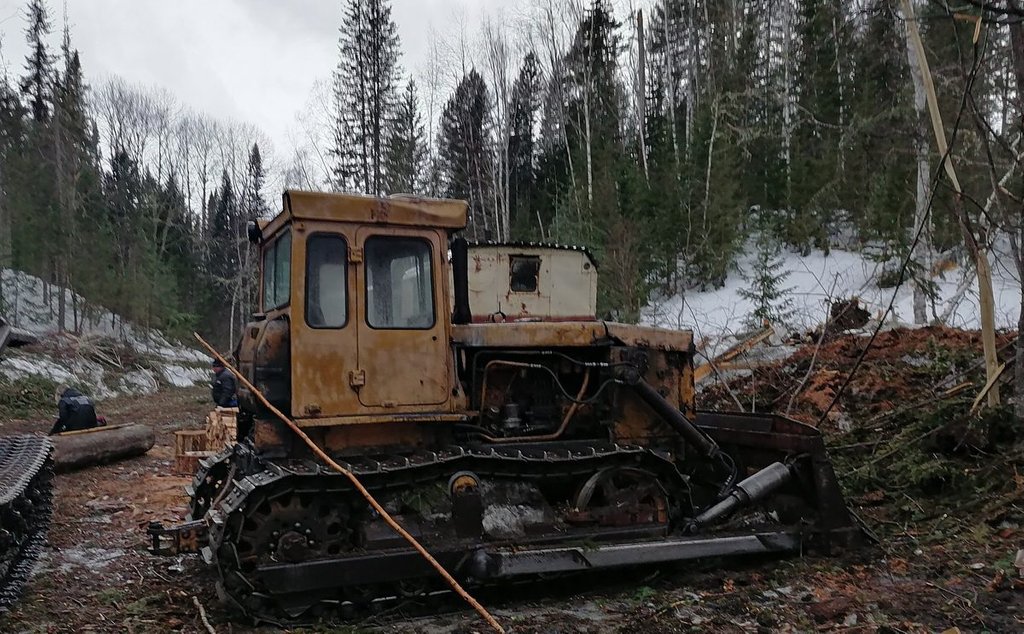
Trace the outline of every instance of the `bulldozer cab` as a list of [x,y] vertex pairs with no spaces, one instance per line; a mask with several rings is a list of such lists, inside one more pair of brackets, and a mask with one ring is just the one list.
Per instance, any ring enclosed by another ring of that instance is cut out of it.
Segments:
[[[284,212],[256,232],[261,251],[261,321],[250,327],[242,346],[256,347],[255,354],[240,355],[254,360],[253,375],[284,403],[301,425],[334,425],[342,416],[350,422],[370,422],[375,415],[450,411],[454,372],[448,346],[450,331],[447,250],[448,231],[465,226],[465,203],[416,199],[380,199],[349,195],[329,195],[292,191],[284,195]],[[291,362],[273,354],[286,348]]]

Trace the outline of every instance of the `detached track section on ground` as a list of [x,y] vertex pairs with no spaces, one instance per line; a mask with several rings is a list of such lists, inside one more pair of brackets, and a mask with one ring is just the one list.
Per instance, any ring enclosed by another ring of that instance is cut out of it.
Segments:
[[52,480],[53,476],[52,445],[45,437],[30,435],[0,436],[0,610],[6,611],[18,601],[35,563],[45,544],[52,512]]

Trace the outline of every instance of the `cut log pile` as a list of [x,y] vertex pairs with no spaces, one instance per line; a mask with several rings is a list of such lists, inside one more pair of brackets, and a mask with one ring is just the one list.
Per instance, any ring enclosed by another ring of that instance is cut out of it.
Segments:
[[175,453],[174,472],[180,475],[191,475],[195,473],[201,460],[213,455],[235,442],[238,409],[217,407],[207,415],[205,428],[198,430],[183,430],[175,432]]
[[217,407],[206,416],[206,450],[217,451],[234,443],[236,438],[236,433],[238,408],[227,408]]

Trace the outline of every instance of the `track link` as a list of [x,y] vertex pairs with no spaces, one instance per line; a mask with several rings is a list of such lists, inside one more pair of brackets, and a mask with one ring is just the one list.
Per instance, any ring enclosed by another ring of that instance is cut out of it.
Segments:
[[[217,587],[222,597],[255,621],[281,624],[309,623],[324,619],[350,620],[393,611],[418,614],[440,611],[450,599],[446,586],[430,571],[396,580],[369,584],[340,581],[330,592],[289,592],[279,589],[288,583],[264,564],[288,560],[276,552],[257,566],[248,535],[257,534],[266,539],[272,529],[287,530],[284,526],[261,527],[258,523],[276,514],[285,514],[298,503],[291,497],[306,496],[304,504],[320,521],[302,526],[323,551],[319,558],[371,556],[380,551],[343,543],[366,517],[360,509],[366,505],[343,476],[311,460],[270,461],[259,458],[246,444],[237,445],[231,455],[221,454],[202,463],[191,488],[192,496],[203,498],[208,509],[209,541],[202,554],[207,563],[216,565],[221,576]],[[414,455],[365,458],[341,465],[355,473],[375,496],[385,497],[390,493],[443,482],[454,472],[468,470],[493,478],[526,481],[557,477],[584,479],[602,468],[643,466],[661,473],[665,482],[675,482],[684,487],[684,479],[671,461],[641,447],[603,443],[564,448],[454,446],[445,450]],[[242,474],[233,479],[224,475],[231,468]],[[261,505],[274,505],[274,513],[259,510]],[[194,510],[203,509],[204,503],[192,505]],[[338,527],[326,533],[325,525]],[[425,543],[429,549],[442,545]]]
[[0,611],[7,611],[20,597],[34,565],[45,544],[52,511],[52,481],[53,475],[52,446],[48,439],[39,436],[19,435],[0,438]]

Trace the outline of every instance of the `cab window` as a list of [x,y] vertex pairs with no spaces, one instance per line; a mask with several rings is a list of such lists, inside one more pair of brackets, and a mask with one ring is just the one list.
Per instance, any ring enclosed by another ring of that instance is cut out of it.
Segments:
[[264,312],[282,307],[289,302],[290,290],[291,233],[285,233],[272,244],[265,249],[263,255],[263,308]]
[[367,305],[366,318],[369,326],[380,329],[431,329],[435,323],[431,246],[428,241],[412,238],[379,236],[367,239],[364,249]]
[[514,255],[510,257],[510,291],[515,292],[533,293],[537,292],[540,269],[540,256],[535,256]]
[[347,253],[345,239],[339,235],[312,235],[306,242],[306,321],[309,326],[315,328],[341,328],[347,323]]

